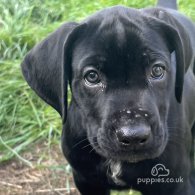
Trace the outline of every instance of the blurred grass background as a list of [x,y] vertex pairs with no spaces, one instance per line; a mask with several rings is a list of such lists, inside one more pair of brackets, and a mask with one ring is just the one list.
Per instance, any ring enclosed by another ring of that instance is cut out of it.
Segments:
[[[47,105],[34,94],[32,90],[28,87],[21,74],[20,68],[20,64],[25,54],[38,42],[66,21],[80,21],[90,14],[105,7],[111,6],[119,4],[138,8],[152,6],[157,2],[153,0],[99,0],[94,1],[90,0],[4,0],[0,0],[0,162],[9,160],[13,157],[16,156],[20,157],[20,153],[25,150],[28,150],[37,141],[46,141],[49,145],[53,143],[55,144],[59,144],[61,131],[61,121],[59,115],[52,108]],[[179,0],[179,10],[195,20],[195,0]]]

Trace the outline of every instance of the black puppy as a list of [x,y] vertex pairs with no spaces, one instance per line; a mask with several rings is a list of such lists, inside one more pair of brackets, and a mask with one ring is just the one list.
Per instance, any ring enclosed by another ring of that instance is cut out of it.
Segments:
[[[26,56],[22,65],[23,74],[28,83],[39,96],[58,111],[63,119],[62,147],[65,156],[72,166],[75,183],[82,195],[109,195],[110,188],[119,190],[131,188],[139,190],[145,195],[195,195],[195,190],[193,156],[193,135],[195,131],[195,77],[193,72],[195,49],[195,26],[190,20],[176,11],[176,0],[164,0],[158,2],[159,8],[135,9],[121,6],[117,6],[105,9],[96,13],[80,23],[66,23],[31,50]],[[67,112],[67,87],[69,83],[72,94],[72,99]],[[166,174],[158,174],[158,168],[167,170]],[[160,8],[164,6],[172,9]]]

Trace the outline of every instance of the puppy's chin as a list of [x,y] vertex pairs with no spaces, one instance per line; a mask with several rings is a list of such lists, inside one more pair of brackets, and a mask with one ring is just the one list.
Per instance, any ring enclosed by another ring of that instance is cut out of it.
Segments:
[[123,161],[131,163],[136,163],[142,161],[159,157],[164,151],[167,144],[167,141],[166,136],[163,136],[163,139],[159,140],[158,144],[152,144],[151,142],[150,146],[147,147],[142,149],[137,150],[135,149],[125,149],[118,146],[117,144],[100,142],[96,142],[96,144],[91,143],[91,144],[97,153],[107,159],[112,159],[116,161]]
[[141,152],[131,151],[127,152],[119,151],[117,152],[105,150],[106,149],[97,150],[98,153],[103,156],[107,159],[113,159],[119,161],[123,161],[131,163],[135,163],[146,160],[151,159],[157,158],[158,157],[162,154],[164,150],[163,148],[159,148],[159,150],[155,151],[149,150],[151,151],[145,151]]

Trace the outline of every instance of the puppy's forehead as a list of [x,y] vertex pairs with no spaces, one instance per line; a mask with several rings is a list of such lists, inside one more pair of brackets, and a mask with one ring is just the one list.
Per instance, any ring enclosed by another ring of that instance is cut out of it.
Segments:
[[[86,22],[88,26],[88,38],[92,37],[91,38],[97,41],[103,42],[104,47],[106,43],[112,44],[121,48],[126,44],[129,38],[133,37],[133,38],[141,39],[141,31],[142,31],[140,27],[143,26],[143,20],[141,14],[138,10],[124,7],[120,6],[116,6],[114,7],[108,8],[101,11],[95,14],[87,19]],[[135,39],[133,40],[136,41]]]
[[74,59],[77,61],[76,64],[81,64],[77,62],[82,58],[83,59],[89,56],[102,56],[112,62],[119,62],[123,61],[123,64],[131,62],[135,64],[134,62],[139,63],[139,61],[145,52],[150,50],[160,50],[164,49],[165,44],[156,34],[153,30],[148,28],[147,23],[146,16],[142,14],[142,12],[136,9],[128,8],[120,6],[116,6],[101,11],[91,16],[83,22],[86,23],[86,27],[82,36],[80,36],[76,45],[74,55],[75,53]]
[[117,6],[118,7],[109,8],[101,11],[91,16],[83,22],[87,24],[84,32],[81,37],[79,37],[78,43],[80,43],[78,47],[84,47],[77,50],[85,52],[83,54],[89,53],[93,50],[97,53],[103,51],[107,53],[111,52],[119,53],[124,53],[124,50],[131,49],[135,50],[135,45],[138,50],[138,47],[143,47],[144,40],[142,40],[143,36],[141,34],[140,23],[143,20],[138,21],[134,20],[136,14],[140,16],[140,14],[138,10]]

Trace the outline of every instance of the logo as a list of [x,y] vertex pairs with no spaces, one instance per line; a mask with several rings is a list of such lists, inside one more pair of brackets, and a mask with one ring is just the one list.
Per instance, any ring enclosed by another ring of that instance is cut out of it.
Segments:
[[152,177],[142,178],[137,178],[137,184],[141,184],[140,183],[148,185],[149,184],[151,185],[155,183],[183,183],[184,181],[183,177],[181,176],[174,178],[176,177],[168,177],[170,173],[170,170],[165,167],[165,165],[161,164],[156,164],[153,168],[152,166],[151,173]]
[[151,170],[151,174],[152,176],[165,177],[169,175],[170,174],[170,170],[166,168],[163,164],[158,164],[154,166]]

